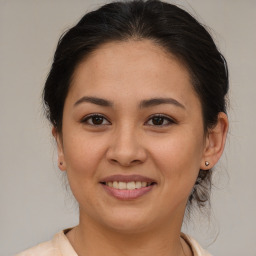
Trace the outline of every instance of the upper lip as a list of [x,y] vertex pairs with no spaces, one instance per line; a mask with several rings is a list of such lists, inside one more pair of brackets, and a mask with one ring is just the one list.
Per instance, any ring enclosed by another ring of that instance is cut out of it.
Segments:
[[103,183],[108,182],[118,181],[125,182],[130,182],[135,181],[148,182],[152,183],[153,182],[157,182],[153,179],[145,176],[139,175],[125,175],[117,174],[119,175],[114,175],[108,176],[100,180],[102,181],[99,181]]

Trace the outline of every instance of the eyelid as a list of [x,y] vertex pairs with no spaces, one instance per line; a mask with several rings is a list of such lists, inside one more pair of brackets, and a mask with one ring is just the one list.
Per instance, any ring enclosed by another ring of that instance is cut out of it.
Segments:
[[[85,125],[96,126],[102,126],[111,124],[109,120],[102,114],[98,113],[93,113],[88,115],[87,115],[82,118],[80,122],[83,123],[87,124]],[[96,116],[99,117],[101,117],[107,121],[109,123],[107,124],[98,124],[100,125],[93,124],[89,124],[87,121],[91,118]]]
[[[95,126],[99,126],[110,125],[111,123],[105,116],[105,115],[98,113],[91,113],[93,114],[89,114],[83,117],[80,122],[83,123],[87,124],[85,125]],[[146,124],[155,117],[159,117],[164,119],[168,121],[168,124],[158,125],[151,124],[148,126],[153,126],[161,128],[162,127],[169,126],[178,122],[173,118],[167,115],[163,114],[152,114],[147,120],[145,123]],[[95,124],[91,124],[87,122],[90,118],[95,117],[95,116],[100,117],[101,117],[107,121],[109,123],[107,124],[98,124],[100,125]]]
[[170,116],[162,114],[154,114],[150,116],[146,122],[147,123],[155,117],[159,117],[163,118],[169,122],[168,124],[160,125],[148,125],[151,126],[160,127],[158,128],[169,126],[173,124],[175,124],[178,122],[175,119],[170,117]]

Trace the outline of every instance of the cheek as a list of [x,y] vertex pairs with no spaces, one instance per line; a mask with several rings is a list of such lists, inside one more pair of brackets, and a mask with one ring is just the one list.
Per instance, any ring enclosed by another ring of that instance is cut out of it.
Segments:
[[100,163],[105,151],[104,144],[99,138],[96,139],[91,136],[85,136],[84,132],[78,132],[71,136],[66,136],[64,143],[64,155],[66,164],[66,168],[69,184],[73,194],[80,205],[88,208],[92,207],[95,203],[95,198],[91,195],[95,188],[95,184],[99,183],[98,182],[99,168]]
[[105,152],[104,143],[100,138],[93,138],[90,136],[85,136],[84,132],[78,132],[71,136],[66,136],[66,140],[64,142],[64,155],[67,167],[67,172],[71,175],[79,178],[81,181],[87,178],[94,175],[98,165],[99,165],[101,159]]
[[180,132],[161,141],[161,146],[152,144],[152,154],[154,162],[158,169],[161,171],[162,181],[167,189],[176,190],[186,194],[189,193],[193,186],[199,171],[203,150],[203,139],[202,135],[192,132]]

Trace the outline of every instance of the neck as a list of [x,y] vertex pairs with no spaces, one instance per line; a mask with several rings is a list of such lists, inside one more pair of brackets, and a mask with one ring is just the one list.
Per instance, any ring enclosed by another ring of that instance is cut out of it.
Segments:
[[182,220],[169,220],[169,224],[165,222],[165,225],[157,225],[157,227],[153,227],[149,230],[142,230],[135,232],[126,232],[118,231],[98,225],[84,216],[80,215],[80,221],[79,225],[70,231],[67,236],[71,244],[79,256],[83,256],[88,255],[92,256],[105,255],[118,256],[122,255],[131,256],[156,256],[154,255],[163,256],[169,256],[173,255],[178,256],[187,256],[192,255],[190,248],[180,237],[180,231],[182,223]]

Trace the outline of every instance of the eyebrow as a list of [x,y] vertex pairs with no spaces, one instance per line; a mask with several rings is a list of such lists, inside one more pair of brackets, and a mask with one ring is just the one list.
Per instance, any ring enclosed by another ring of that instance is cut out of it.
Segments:
[[139,104],[140,108],[145,108],[159,105],[164,104],[172,104],[178,107],[185,109],[185,106],[176,100],[172,98],[153,98],[148,100],[144,100]]
[[[172,98],[152,98],[150,99],[141,101],[139,105],[139,108],[146,108],[155,106],[163,104],[171,104],[181,108],[185,109],[185,106],[176,100]],[[96,97],[85,96],[81,98],[76,102],[75,102],[74,106],[76,106],[82,103],[86,103],[86,102],[94,104],[101,106],[108,107],[113,107],[114,103],[105,99]]]
[[93,97],[91,97],[85,96],[81,98],[73,105],[75,106],[79,105],[79,104],[87,102],[106,107],[112,107],[113,105],[113,103],[107,100],[101,98]]

